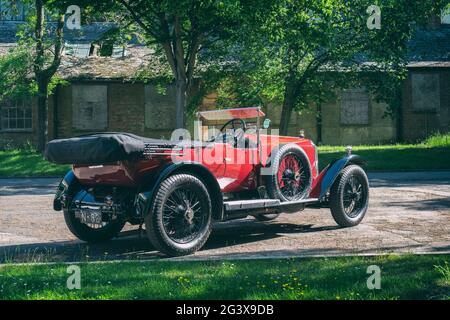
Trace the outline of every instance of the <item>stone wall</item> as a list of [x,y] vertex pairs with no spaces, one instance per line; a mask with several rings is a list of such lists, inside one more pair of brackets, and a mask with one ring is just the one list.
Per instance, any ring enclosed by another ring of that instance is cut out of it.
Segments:
[[[168,87],[165,94],[158,91],[154,86],[141,83],[127,83],[107,81],[83,81],[61,86],[53,96],[49,98],[49,139],[64,138],[101,130],[112,131],[124,131],[155,138],[169,138],[175,123],[175,96],[173,87]],[[395,141],[397,136],[395,120],[385,115],[386,105],[375,101],[372,97],[364,98],[360,89],[344,94],[336,93],[336,98],[320,106],[321,126],[318,125],[318,106],[312,106],[307,110],[292,113],[288,135],[297,136],[300,130],[304,130],[306,136],[317,143],[321,135],[320,143],[329,145],[364,144],[375,144]],[[404,85],[402,113],[402,135],[406,141],[417,141],[437,131],[448,132],[450,125],[450,69],[441,68],[427,69],[422,68],[417,70],[411,70],[408,78]],[[28,141],[37,142],[37,105],[33,101],[33,129],[26,132],[10,132],[0,131],[0,142],[11,141],[16,145]],[[82,110],[78,111],[77,103],[72,99],[80,99],[80,94],[74,94],[74,86],[88,86],[87,93],[94,88],[101,88],[89,98],[83,99]],[[275,104],[269,104],[263,109],[272,121],[271,129],[279,127],[281,107]],[[215,108],[216,94],[209,94],[203,101],[202,110],[211,110]],[[94,127],[82,128],[73,120],[80,116],[88,121],[91,115]],[[96,118],[96,109],[101,109],[99,116],[104,117],[106,126],[95,130],[95,126],[103,123]],[[193,132],[192,117],[187,120],[188,128]],[[55,103],[57,104],[57,121],[54,121]],[[357,115],[357,110],[368,113],[363,116]],[[358,110],[358,104],[363,104],[362,108]],[[349,111],[353,116],[347,117]],[[85,113],[78,116],[77,112]],[[346,99],[345,104],[341,99]],[[437,98],[439,103],[434,102]]]
[[[321,128],[318,124],[318,118],[319,110],[317,106],[310,106],[309,110],[304,110],[300,112],[293,112],[289,128],[288,134],[296,137],[301,129],[305,132],[305,136],[313,140],[314,142],[329,145],[340,145],[351,144],[355,145],[366,144],[375,144],[395,141],[396,133],[395,121],[389,117],[384,117],[387,105],[376,103],[373,98],[370,98],[368,104],[368,115],[364,115],[369,121],[365,124],[347,124],[348,121],[341,120],[342,116],[341,109],[341,98],[339,96],[335,99],[320,106],[321,122]],[[269,118],[273,120],[273,127],[279,127],[281,111],[281,107],[277,106],[270,106],[266,111]],[[321,132],[321,141],[319,141],[319,129]]]
[[[169,138],[173,127],[172,123],[174,118],[173,110],[175,103],[174,96],[169,88],[167,95],[158,93],[153,86],[146,86],[141,83],[88,82],[74,83],[60,88],[58,93],[57,104],[58,127],[56,137],[53,126],[53,114],[54,110],[53,101],[50,101],[49,112],[49,138],[59,137],[58,138],[70,137],[91,132],[100,131],[111,131],[118,132],[123,131],[145,136],[157,138],[165,137]],[[99,87],[103,86],[106,88],[107,118],[106,128],[90,129],[84,129],[77,127],[73,120],[76,119],[76,114],[73,108],[77,105],[73,103],[74,95],[73,96],[74,86],[94,86]]]
[[415,141],[420,140],[436,132],[450,132],[450,68],[422,68],[420,69],[411,69],[404,86],[404,90],[402,112],[402,131],[403,139],[407,141]]

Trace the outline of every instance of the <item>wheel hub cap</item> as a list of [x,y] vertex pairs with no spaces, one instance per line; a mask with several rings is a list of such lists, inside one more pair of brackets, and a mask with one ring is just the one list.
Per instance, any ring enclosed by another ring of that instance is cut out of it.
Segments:
[[185,212],[184,216],[185,216],[186,221],[190,224],[192,224],[194,216],[194,211],[190,208],[188,208]]

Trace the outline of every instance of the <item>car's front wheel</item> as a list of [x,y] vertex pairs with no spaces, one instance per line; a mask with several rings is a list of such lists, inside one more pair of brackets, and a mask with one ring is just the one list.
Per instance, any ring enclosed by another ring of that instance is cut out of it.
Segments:
[[369,186],[367,176],[362,168],[356,165],[351,165],[344,168],[334,183],[330,191],[330,207],[332,215],[337,224],[343,227],[350,227],[358,225],[364,217],[368,208],[369,194]]
[[176,174],[163,181],[157,190],[151,210],[147,215],[145,221],[147,234],[151,242],[157,250],[171,256],[178,256],[190,254],[200,249],[206,242],[210,234],[211,230],[212,217],[211,212],[211,200],[207,189],[201,180],[194,176],[189,174]]
[[303,150],[296,144],[287,144],[282,146],[277,150],[273,150],[273,157],[270,161],[272,175],[268,176],[266,184],[269,197],[273,199],[278,199],[283,202],[288,201],[295,201],[306,198],[309,194],[311,186],[312,180],[310,164],[307,156]]

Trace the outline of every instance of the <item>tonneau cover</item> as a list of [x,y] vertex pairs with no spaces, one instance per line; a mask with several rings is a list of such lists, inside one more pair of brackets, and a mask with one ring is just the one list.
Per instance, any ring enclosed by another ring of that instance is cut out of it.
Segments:
[[129,160],[136,159],[142,156],[147,145],[159,145],[169,147],[175,146],[174,141],[147,138],[128,133],[97,133],[72,138],[52,140],[47,145],[45,152],[45,157],[48,161],[59,164],[98,164],[107,163],[124,160]]

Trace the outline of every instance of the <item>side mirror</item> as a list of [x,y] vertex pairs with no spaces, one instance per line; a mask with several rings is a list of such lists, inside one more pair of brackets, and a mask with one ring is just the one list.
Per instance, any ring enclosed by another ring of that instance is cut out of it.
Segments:
[[263,129],[268,129],[270,127],[271,121],[271,120],[267,118],[267,119],[264,120],[262,126]]

